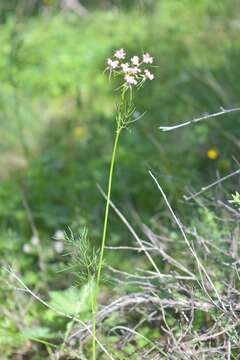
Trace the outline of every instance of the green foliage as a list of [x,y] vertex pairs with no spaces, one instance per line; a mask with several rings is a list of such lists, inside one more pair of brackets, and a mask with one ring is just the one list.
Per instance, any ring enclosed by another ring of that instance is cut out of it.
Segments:
[[97,269],[99,260],[99,255],[92,246],[88,238],[88,233],[85,227],[76,239],[73,234],[70,230],[70,236],[66,236],[67,246],[67,254],[70,258],[69,263],[65,270],[73,274],[76,280],[76,284],[80,285],[91,282],[91,280],[96,278]]
[[[90,311],[91,307],[90,298],[91,291],[91,287],[89,283],[83,286],[80,290],[75,288],[70,288],[63,291],[50,291],[50,305],[52,306],[57,310],[69,315],[78,316],[79,314],[83,314]],[[65,307],[67,303],[67,308]]]
[[229,202],[237,206],[240,206],[240,193],[236,192],[235,194],[232,194],[232,200],[229,200]]

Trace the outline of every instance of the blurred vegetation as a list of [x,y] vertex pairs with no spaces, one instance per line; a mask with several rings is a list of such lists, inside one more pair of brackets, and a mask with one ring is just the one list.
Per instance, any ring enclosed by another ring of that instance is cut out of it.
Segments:
[[[135,126],[124,134],[118,156],[113,197],[115,202],[128,213],[134,208],[145,222],[151,223],[155,214],[162,213],[163,205],[161,201],[156,201],[156,193],[148,174],[148,169],[153,169],[162,180],[169,197],[184,217],[191,215],[192,210],[183,206],[179,199],[183,196],[185,186],[190,184],[197,189],[215,179],[217,170],[223,175],[231,172],[235,165],[234,158],[239,160],[240,135],[239,114],[232,114],[175,132],[163,133],[157,128],[161,125],[175,124],[196,117],[207,112],[217,112],[221,106],[227,108],[238,106],[240,93],[239,83],[240,79],[239,64],[240,53],[239,20],[240,3],[236,0],[198,0],[154,0],[104,0],[80,1],[88,13],[82,17],[73,10],[62,6],[63,2],[51,0],[34,1],[0,0],[0,130],[1,134],[0,149],[0,252],[3,265],[10,264],[23,273],[27,285],[37,285],[38,290],[47,286],[51,291],[51,301],[61,302],[54,290],[65,289],[61,296],[74,299],[70,292],[71,276],[56,275],[56,271],[63,267],[65,260],[53,250],[53,235],[57,229],[66,230],[68,226],[77,233],[81,227],[87,225],[92,243],[98,244],[102,223],[103,201],[96,184],[106,187],[108,165],[111,148],[116,95],[104,71],[106,60],[115,48],[124,47],[131,54],[148,51],[154,56],[157,66],[155,70],[156,80],[141,91],[136,98],[137,112],[146,114]],[[41,312],[41,305],[34,305],[22,321],[22,328],[27,329],[36,317],[41,316],[35,334],[16,335],[19,331],[10,319],[1,320],[3,327],[0,333],[0,348],[3,341],[5,358],[13,358],[11,354],[19,346],[26,346],[26,340],[36,337],[57,338],[63,324],[54,320],[52,312]],[[128,243],[128,236],[113,215],[108,240],[113,244]],[[41,257],[38,250],[33,250],[30,255],[23,252],[23,245],[29,242],[36,229],[41,240]],[[15,295],[7,292],[0,295],[9,312],[17,311]],[[214,147],[219,152],[215,159],[209,159],[206,152]],[[44,261],[43,272],[38,272],[42,257]],[[123,259],[130,264],[134,264],[135,259]],[[11,335],[5,344],[5,332]],[[237,190],[230,182],[229,191]],[[110,262],[119,260],[109,255]],[[162,222],[168,222],[163,215]],[[20,299],[25,305],[26,298]]]

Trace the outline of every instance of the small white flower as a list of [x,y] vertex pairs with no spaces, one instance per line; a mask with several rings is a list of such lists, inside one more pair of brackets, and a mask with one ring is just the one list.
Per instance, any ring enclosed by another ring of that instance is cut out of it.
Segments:
[[60,254],[61,253],[64,251],[64,245],[63,241],[56,241],[53,243],[53,247],[56,252]]
[[125,82],[126,80],[126,85],[130,86],[133,85],[137,85],[137,80],[133,77],[135,76],[127,75],[124,77]]
[[154,75],[148,70],[146,70],[148,69],[144,70],[145,76],[147,79],[152,80],[154,79]]
[[126,55],[126,53],[122,47],[121,49],[117,50],[116,51],[114,55],[116,58],[120,59],[124,59]]
[[145,53],[144,55],[143,53],[143,62],[147,64],[152,64],[153,62],[153,57],[151,57],[149,53]]
[[65,238],[65,233],[64,231],[59,229],[60,230],[56,230],[54,234],[54,239],[57,240],[64,240]]
[[130,68],[128,63],[123,63],[122,62],[121,67],[124,73],[125,72],[126,73],[127,71],[128,73]]
[[107,65],[108,64],[110,68],[114,69],[118,67],[119,63],[119,61],[117,60],[113,61],[113,60],[109,58],[107,61]]
[[131,59],[132,64],[136,66],[140,65],[139,64],[139,57],[137,56],[133,56]]
[[39,245],[39,243],[40,241],[38,236],[34,235],[33,235],[31,239],[31,244],[35,246]]
[[25,243],[23,246],[23,248],[22,248],[24,253],[29,254],[32,252],[32,248],[30,244],[29,243]]
[[129,67],[129,72],[131,72],[133,74],[141,73],[141,70],[137,67],[131,67],[130,69]]

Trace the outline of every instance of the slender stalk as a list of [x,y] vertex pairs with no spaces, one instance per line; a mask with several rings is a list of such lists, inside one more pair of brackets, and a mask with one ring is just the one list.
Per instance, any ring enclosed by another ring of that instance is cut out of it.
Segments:
[[109,174],[108,186],[107,199],[106,204],[104,221],[102,238],[100,254],[98,270],[97,275],[97,279],[96,283],[98,288],[100,281],[101,273],[103,262],[104,251],[106,238],[108,222],[108,217],[110,204],[110,200],[112,187],[112,182],[115,160],[119,138],[121,132],[121,128],[120,128],[118,129],[117,129],[113,148],[111,162]]
[[92,320],[92,359],[95,360],[96,360],[96,320],[97,302],[97,297],[95,284],[94,280],[92,285],[91,292],[91,302]]
[[97,297],[100,283],[102,267],[103,267],[104,256],[104,252],[108,223],[108,219],[110,203],[111,193],[112,187],[112,183],[114,167],[116,155],[118,143],[122,127],[118,125],[117,128],[114,144],[112,152],[111,161],[108,180],[108,187],[106,204],[103,228],[102,238],[101,245],[99,262],[98,266],[96,282],[93,299],[92,306],[92,318],[93,322],[92,326],[93,328],[92,333],[93,331],[92,344],[92,360],[96,360],[96,323],[97,301]]

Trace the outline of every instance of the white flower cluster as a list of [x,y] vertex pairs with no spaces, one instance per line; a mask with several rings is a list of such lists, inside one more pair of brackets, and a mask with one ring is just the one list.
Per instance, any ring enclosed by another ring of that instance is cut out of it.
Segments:
[[108,58],[107,63],[108,67],[107,68],[110,72],[114,71],[116,74],[123,75],[124,81],[123,87],[141,86],[146,80],[154,80],[154,75],[144,66],[153,64],[153,57],[148,53],[144,53],[141,58],[135,55],[131,58],[129,62],[125,62],[126,54],[125,50],[123,49],[116,50],[112,58]]

